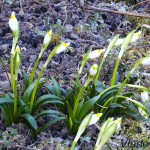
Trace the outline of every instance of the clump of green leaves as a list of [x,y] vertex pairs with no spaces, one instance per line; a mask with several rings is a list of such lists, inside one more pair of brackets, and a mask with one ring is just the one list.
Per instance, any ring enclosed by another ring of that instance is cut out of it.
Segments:
[[[69,45],[69,43],[62,42],[62,43],[55,47],[49,55],[38,76],[38,79],[34,79],[39,62],[44,52],[47,48],[51,41],[52,37],[52,31],[50,30],[45,36],[41,49],[41,51],[36,61],[33,69],[30,75],[26,73],[24,73],[24,83],[23,88],[24,86],[23,92],[18,92],[19,88],[18,87],[18,74],[21,63],[21,55],[19,46],[17,44],[19,36],[19,24],[15,16],[15,15],[14,11],[11,16],[9,21],[9,25],[12,31],[13,37],[13,41],[10,59],[11,80],[12,92],[13,93],[8,93],[3,97],[0,98],[0,108],[2,112],[7,125],[12,125],[12,123],[19,123],[21,122],[25,124],[31,131],[34,137],[35,137],[41,132],[54,123],[63,119],[64,119],[64,117],[60,117],[60,112],[56,110],[43,110],[41,109],[43,105],[48,104],[63,104],[63,103],[60,98],[56,96],[51,94],[41,95],[40,93],[47,79],[43,78],[42,77],[45,70],[47,66],[51,60],[55,55],[60,53],[66,50],[66,49]],[[43,127],[38,127],[38,123],[39,119],[44,116],[49,117],[49,121],[42,126]]]
[[[135,101],[134,92],[130,92],[126,93],[122,90],[127,87],[130,88],[136,88],[142,91],[150,92],[150,90],[142,86],[137,85],[127,84],[130,77],[141,65],[149,65],[150,57],[143,58],[137,62],[128,74],[125,79],[122,83],[118,83],[117,74],[120,62],[122,57],[128,46],[132,42],[136,42],[141,34],[141,31],[137,32],[133,31],[128,34],[126,38],[119,39],[119,35],[115,36],[109,44],[106,50],[97,50],[93,51],[90,49],[84,56],[79,69],[75,84],[73,88],[67,90],[60,87],[56,80],[52,79],[52,84],[46,84],[46,87],[51,94],[56,94],[56,96],[61,97],[62,101],[63,101],[64,105],[58,107],[60,111],[66,115],[66,121],[68,125],[70,133],[75,133],[78,129],[81,122],[86,114],[92,110],[97,113],[99,112],[103,113],[102,120],[106,119],[110,116],[126,114],[138,119],[139,115],[140,114],[146,118],[148,117],[147,108],[146,110],[145,106],[136,100]],[[109,87],[102,84],[102,82],[98,81],[101,71],[108,54],[112,50],[114,46],[120,46],[121,44],[121,49],[116,62],[111,82]],[[80,77],[83,68],[88,60],[92,58],[93,59],[98,58],[100,53],[104,52],[104,56],[103,56],[97,69],[97,73],[90,79],[90,72],[88,72],[84,85],[81,85],[80,81]]]

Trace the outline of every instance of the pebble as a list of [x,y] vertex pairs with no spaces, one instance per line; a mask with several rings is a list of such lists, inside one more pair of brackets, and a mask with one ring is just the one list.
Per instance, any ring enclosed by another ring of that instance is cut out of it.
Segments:
[[35,63],[36,59],[37,59],[37,55],[31,55],[29,59],[30,64],[31,63]]

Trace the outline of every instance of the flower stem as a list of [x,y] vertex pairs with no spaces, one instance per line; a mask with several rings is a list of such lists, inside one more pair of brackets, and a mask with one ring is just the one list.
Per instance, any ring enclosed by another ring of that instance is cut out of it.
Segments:
[[30,85],[33,81],[33,79],[35,75],[36,70],[40,60],[39,56],[36,60],[34,67],[30,75]]
[[43,74],[48,64],[55,54],[56,53],[56,49],[54,49],[50,54],[44,65],[41,70],[37,80],[36,79],[35,87],[34,87],[31,99],[30,108],[30,112],[32,113],[33,106],[35,98],[36,93],[38,86],[38,85]]
[[14,33],[13,34],[13,40],[11,52],[10,59],[10,67],[11,77],[12,89],[14,89],[14,52],[18,41],[19,35],[20,34]]
[[14,80],[14,117],[17,109],[17,80]]
[[76,142],[73,142],[71,147],[70,150],[74,150],[76,145]]
[[116,42],[119,37],[119,35],[115,36],[108,46],[108,47],[105,53],[103,58],[102,59],[98,68],[98,72],[95,79],[94,84],[96,86],[98,79],[100,75],[100,72],[102,68],[104,62],[111,49],[113,48]]
[[77,99],[75,99],[74,104],[73,115],[75,118],[76,114],[76,113],[79,103],[80,100],[83,95],[85,89],[89,84],[92,80],[93,79],[89,77],[86,81],[84,85],[81,89],[78,95]]

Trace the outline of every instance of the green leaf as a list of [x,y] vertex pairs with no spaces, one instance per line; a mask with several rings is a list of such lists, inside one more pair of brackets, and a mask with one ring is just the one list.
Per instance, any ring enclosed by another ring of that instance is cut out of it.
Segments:
[[104,87],[102,83],[103,82],[97,81],[96,88],[95,90],[100,93],[104,90]]
[[40,117],[45,116],[52,116],[53,118],[53,115],[60,114],[60,112],[53,110],[47,110],[40,112],[35,118],[35,120],[38,120]]
[[65,120],[65,117],[58,117],[54,119],[53,119],[48,122],[37,131],[38,134],[44,131],[45,129],[46,131],[46,127],[47,128],[53,124],[59,121],[64,120]]
[[25,107],[29,106],[27,105],[29,104],[24,104],[26,105],[21,106],[18,108],[17,109],[15,114],[15,118],[16,118],[20,115],[25,111]]
[[[35,86],[36,82],[36,80],[31,84],[30,85],[26,90],[23,95],[23,98],[22,98],[26,104],[27,103],[30,102],[30,97],[33,90]],[[44,84],[45,82],[45,78],[41,78],[39,83],[38,87],[42,85],[40,84]]]
[[78,109],[77,107],[76,117],[77,119],[82,109],[82,107],[84,103],[83,99],[79,104]]
[[62,93],[61,92],[60,87],[57,81],[52,77],[52,81],[54,85],[57,95],[57,96],[62,97]]
[[46,87],[49,92],[54,95],[57,95],[54,85],[51,85],[47,83],[46,84],[45,82],[44,87]]
[[29,114],[23,114],[19,116],[23,118],[24,118],[35,131],[37,128],[37,123],[34,117]]
[[57,96],[51,94],[47,94],[45,95],[44,95],[38,98],[35,102],[33,106],[33,112],[34,112],[40,107],[45,104],[52,103],[64,104],[63,103],[61,100],[62,99]]
[[0,108],[4,117],[5,121],[8,126],[12,124],[10,116],[12,114],[9,114],[8,110],[6,105],[0,105]]
[[102,104],[106,102],[105,101],[109,99],[111,97],[115,96],[117,93],[119,89],[119,86],[121,85],[116,85],[112,86],[106,89],[100,93],[100,98],[97,103],[100,105],[104,105]]
[[[73,111],[68,101],[66,101],[67,107],[68,112],[69,116],[73,118]],[[69,118],[69,117],[68,116],[68,118]]]
[[27,89],[30,83],[29,82],[29,75],[25,72],[23,72],[23,80],[25,87],[25,91]]
[[5,104],[9,104],[7,103],[12,104],[15,102],[10,98],[0,98],[0,105]]
[[91,108],[98,100],[99,100],[100,96],[99,94],[98,96],[96,96],[90,99],[86,102],[84,104],[79,115],[79,121],[81,121],[84,116]]

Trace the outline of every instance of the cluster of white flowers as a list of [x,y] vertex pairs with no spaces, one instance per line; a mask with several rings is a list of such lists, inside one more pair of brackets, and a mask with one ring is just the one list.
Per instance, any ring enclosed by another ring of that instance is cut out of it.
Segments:
[[[140,37],[142,32],[141,31],[137,31],[139,32],[134,33],[130,42],[133,43],[137,41]],[[115,46],[119,46],[122,45],[125,39],[126,38],[120,38],[116,41]]]

